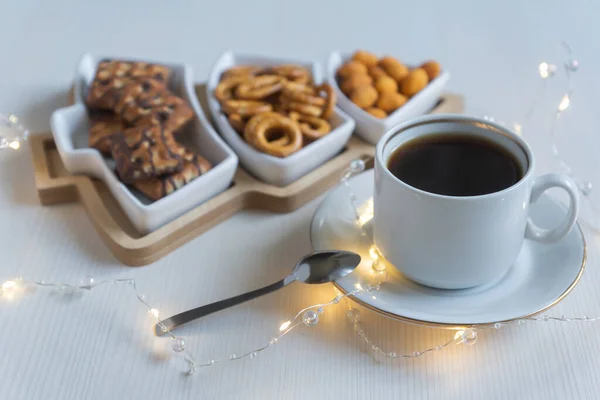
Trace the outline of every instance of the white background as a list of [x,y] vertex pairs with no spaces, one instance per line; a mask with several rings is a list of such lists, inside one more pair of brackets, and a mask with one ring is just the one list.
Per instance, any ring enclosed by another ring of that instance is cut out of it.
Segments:
[[[190,63],[201,82],[220,53],[230,50],[325,60],[330,50],[364,48],[380,54],[390,53],[410,63],[436,57],[452,74],[449,89],[465,95],[469,113],[486,113],[511,122],[522,119],[541,85],[536,66],[542,61],[561,62],[560,40],[570,42],[582,67],[575,78],[572,108],[565,117],[560,146],[578,173],[600,186],[600,138],[597,114],[600,63],[598,7],[594,2],[520,1],[487,2],[445,1],[399,2],[304,1],[300,2],[260,1],[237,2],[131,1],[76,2],[32,0],[1,4],[0,111],[17,113],[33,131],[47,131],[50,112],[66,104],[66,93],[77,61],[83,52]],[[598,324],[537,324],[485,334],[474,347],[457,346],[415,361],[379,361],[361,345],[344,318],[343,307],[325,313],[317,328],[302,328],[255,359],[219,365],[188,379],[181,376],[182,360],[168,358],[163,341],[152,337],[150,321],[127,288],[104,288],[77,299],[39,292],[12,300],[0,299],[3,328],[0,332],[0,399],[83,399],[314,398],[598,398],[600,370]],[[24,151],[0,154],[0,233],[2,241],[1,280],[16,276],[76,283],[88,273],[96,277],[135,277],[149,301],[165,315],[250,290],[283,277],[299,257],[310,250],[308,227],[318,200],[289,215],[242,212],[153,265],[137,269],[121,266],[104,246],[80,205],[42,207],[36,198],[30,156]],[[333,287],[308,287],[297,284],[277,293],[189,325],[181,331],[199,361],[249,350],[269,339],[282,321],[302,307],[333,297]],[[386,348],[409,352],[447,340],[449,332],[408,326],[362,310],[368,332]],[[561,69],[524,132],[539,160],[538,173],[557,168],[551,157],[548,126],[566,83]],[[600,238],[587,230],[589,264],[579,287],[550,313],[573,316],[600,315],[596,253]]]

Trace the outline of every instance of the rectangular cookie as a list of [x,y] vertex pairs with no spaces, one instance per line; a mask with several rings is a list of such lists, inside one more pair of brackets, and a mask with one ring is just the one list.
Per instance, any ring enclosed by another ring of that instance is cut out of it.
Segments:
[[189,182],[210,170],[212,166],[207,160],[200,156],[196,155],[187,150],[185,157],[183,168],[181,171],[151,179],[143,181],[138,181],[133,183],[133,187],[137,189],[150,199],[156,201],[179,189]]
[[185,101],[167,90],[154,87],[147,88],[147,90],[139,89],[144,84],[132,83],[123,90],[127,93],[115,108],[116,112],[120,114],[124,120],[133,125],[152,125],[159,124],[171,131],[176,131],[180,129],[193,118],[193,111]]
[[96,149],[106,155],[111,155],[111,137],[115,134],[122,132],[126,129],[126,125],[119,116],[111,112],[105,111],[96,111],[90,113],[89,116],[90,125],[88,142],[90,147]]
[[131,183],[139,180],[143,180],[179,171],[183,168],[183,157],[179,154],[181,146],[176,142],[171,133],[161,126],[137,126],[126,130],[112,137],[111,154],[116,163],[116,171],[121,180],[126,183]]
[[122,90],[131,80],[127,78],[117,77],[111,77],[102,80],[96,79],[93,81],[88,90],[88,95],[86,99],[86,104],[89,109],[94,110],[106,110],[113,111],[115,106],[118,102],[120,97],[122,94]]
[[117,101],[120,90],[128,83],[132,81],[152,81],[163,88],[167,87],[170,74],[169,68],[161,65],[138,62],[129,62],[113,60],[99,62],[95,77],[88,91],[86,98],[86,104],[93,109],[105,109],[112,110]]
[[146,106],[146,108],[150,108],[147,102],[152,98],[167,90],[162,84],[154,80],[132,80],[125,84],[120,90],[112,109],[117,114],[122,115],[125,108],[131,106],[129,105],[139,103]]

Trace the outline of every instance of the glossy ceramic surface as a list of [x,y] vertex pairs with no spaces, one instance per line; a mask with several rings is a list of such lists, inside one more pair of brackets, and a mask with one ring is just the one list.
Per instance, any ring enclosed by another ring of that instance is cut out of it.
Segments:
[[[440,114],[421,117],[402,124],[389,131],[378,143],[375,156],[374,241],[383,255],[409,278],[424,285],[445,289],[463,289],[489,283],[497,280],[506,273],[520,252],[525,236],[540,242],[554,242],[569,232],[576,220],[578,205],[578,192],[573,182],[565,175],[551,174],[536,178],[534,156],[529,147],[522,139],[503,127],[483,120],[461,115]],[[388,160],[397,148],[414,139],[443,135],[452,135],[458,133],[478,138],[483,138],[512,153],[521,166],[524,176],[515,184],[503,190],[485,195],[463,197],[439,195],[415,188],[396,178],[387,168]],[[554,230],[542,230],[528,220],[530,203],[546,190],[553,187],[562,187],[572,197],[570,211]]]
[[[581,230],[577,226],[561,240],[553,244],[542,244],[526,240],[513,266],[496,282],[470,289],[456,290],[435,289],[414,283],[392,267],[388,267],[388,279],[377,293],[358,294],[355,299],[363,305],[389,317],[413,323],[445,327],[452,327],[512,320],[527,317],[543,311],[559,302],[569,293],[579,280],[584,269],[586,256],[586,244]],[[337,283],[341,291],[352,291],[359,285],[364,285],[374,281],[374,276],[368,256],[369,238],[363,241],[357,227],[347,188],[339,186],[328,195],[315,213],[311,227],[311,241],[315,250],[340,249],[357,252],[363,257],[363,261],[356,271]],[[547,228],[552,227],[566,215],[565,207],[544,194],[531,208],[532,219],[541,226]],[[373,194],[373,171],[368,171],[353,178],[348,182],[358,198],[358,204],[367,209]],[[364,226],[370,237],[372,230],[371,222]]]

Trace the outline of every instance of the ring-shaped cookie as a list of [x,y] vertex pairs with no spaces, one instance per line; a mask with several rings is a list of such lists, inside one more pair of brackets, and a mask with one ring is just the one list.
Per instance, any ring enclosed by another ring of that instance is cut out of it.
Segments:
[[234,114],[236,113],[228,115],[228,120],[230,124],[239,134],[243,134],[245,128],[246,122],[246,120],[239,114]]
[[251,77],[240,75],[238,76],[230,76],[222,79],[215,89],[215,97],[221,102],[228,100],[233,98],[234,90],[241,84],[249,81]]
[[247,81],[238,85],[235,91],[236,97],[240,99],[253,100],[260,100],[280,91],[282,87],[283,80],[280,76],[274,75],[263,75],[251,78]]
[[319,139],[331,132],[331,125],[325,120],[321,118],[304,115],[300,114],[296,112],[290,112],[290,118],[297,122],[300,128],[302,134],[307,140],[312,141]]
[[235,66],[227,70],[222,74],[221,79],[224,79],[228,77],[235,76],[245,76],[249,77],[258,74],[262,69],[261,67],[249,65],[241,65]]
[[318,107],[313,105],[307,104],[291,101],[286,101],[283,105],[287,110],[291,111],[295,111],[301,114],[317,117],[321,116],[323,111],[321,107]]
[[[265,118],[278,118],[285,115],[275,112],[266,112],[255,115],[252,119],[248,120],[244,128],[243,135],[245,140],[249,143],[251,142],[253,134],[254,133],[250,133],[255,130],[257,124]],[[289,142],[289,138],[285,135],[280,138],[274,140],[270,140],[270,143],[277,145],[285,145]]]
[[304,84],[309,83],[311,79],[310,72],[305,68],[299,65],[291,64],[286,64],[282,65],[274,66],[268,70],[275,74],[283,77],[290,81],[297,83]]
[[331,85],[325,83],[316,87],[316,92],[319,93],[324,92],[325,96],[326,102],[321,115],[321,118],[328,120],[333,114],[334,109],[337,101],[336,94]]
[[[263,152],[273,156],[283,158],[299,150],[302,146],[302,134],[298,125],[295,121],[276,113],[265,113],[253,117],[248,123],[245,130],[245,138],[250,145]],[[274,141],[269,141],[269,132],[275,129],[283,133],[283,137],[287,139],[287,143],[283,143],[280,138]]]
[[242,117],[249,117],[261,113],[265,112],[272,111],[272,105],[261,101],[243,100],[230,99],[223,102],[222,105],[223,110],[227,115],[234,114],[238,114]]
[[281,93],[291,101],[322,107],[326,104],[326,100],[316,95],[313,89],[306,86],[307,89],[298,88],[298,84],[292,86],[293,82],[285,83]]

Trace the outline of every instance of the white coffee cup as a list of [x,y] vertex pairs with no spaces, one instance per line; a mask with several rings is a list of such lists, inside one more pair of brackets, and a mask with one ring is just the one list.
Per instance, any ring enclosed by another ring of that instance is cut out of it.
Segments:
[[[528,145],[517,135],[505,127],[486,120],[460,115],[432,115],[415,119],[396,126],[385,134],[377,143],[375,159],[374,222],[374,241],[383,256],[409,279],[428,286],[445,289],[462,289],[489,283],[500,279],[517,259],[525,238],[544,243],[551,243],[560,239],[570,231],[575,223],[579,204],[578,192],[573,181],[565,175],[553,173],[534,178],[534,157]],[[414,139],[433,135],[437,136],[457,133],[484,138],[495,143],[510,152],[521,165],[524,175],[517,183],[501,191],[483,195],[463,197],[435,194],[412,187],[392,174],[388,168],[389,159],[396,149]],[[570,197],[569,208],[564,220],[554,229],[542,229],[529,220],[529,204],[537,200],[543,192],[554,187],[563,188]]]

